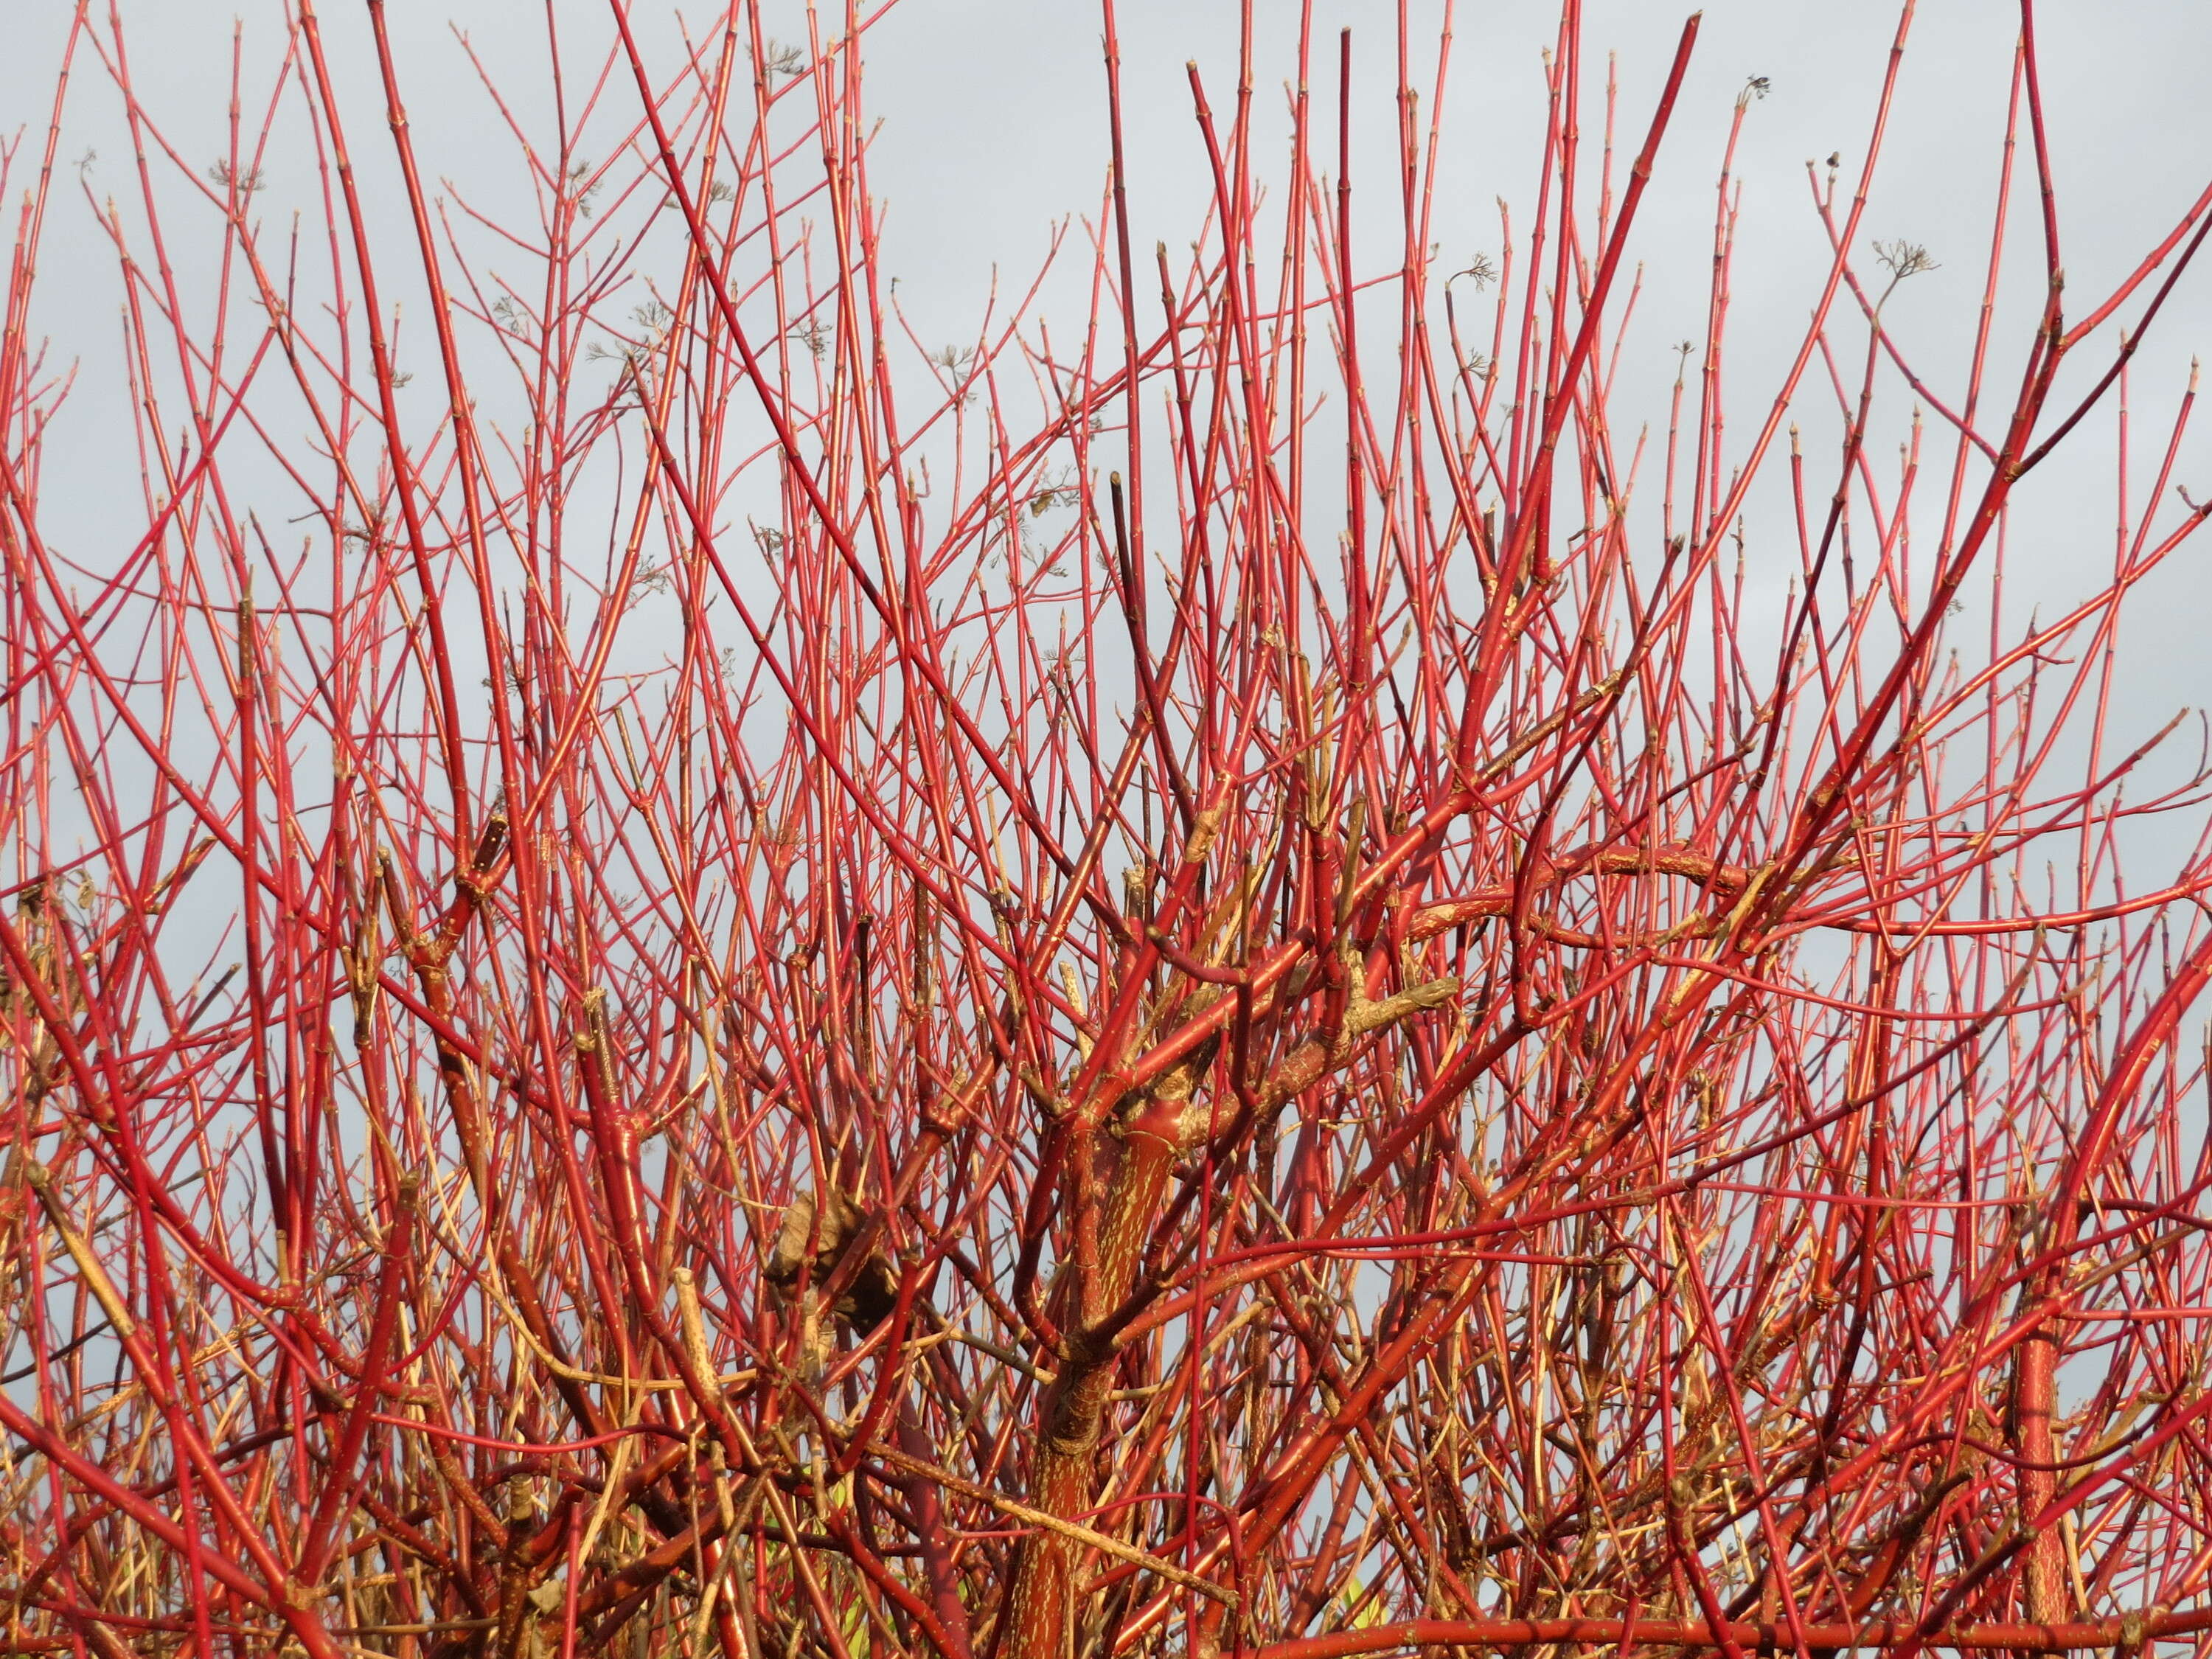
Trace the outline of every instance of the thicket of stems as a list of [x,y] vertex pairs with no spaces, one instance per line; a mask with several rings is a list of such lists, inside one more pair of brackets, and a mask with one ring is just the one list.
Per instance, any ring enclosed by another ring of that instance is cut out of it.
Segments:
[[[1090,267],[1087,317],[998,305],[965,348],[926,355],[884,276],[853,6],[783,46],[739,0],[667,53],[617,0],[605,55],[555,34],[553,126],[511,121],[530,203],[471,201],[404,121],[411,70],[371,0],[380,109],[295,0],[273,76],[237,74],[226,155],[185,155],[134,92],[130,37],[81,5],[46,126],[4,153],[16,224],[0,363],[2,843],[0,1652],[192,1656],[1258,1654],[2092,1648],[2212,1640],[2205,1073],[2194,1022],[2212,965],[2203,778],[2115,713],[2129,599],[2203,524],[2173,471],[2194,398],[2131,406],[2127,365],[2211,223],[2199,198],[2111,293],[2067,290],[2028,5],[2017,40],[1965,374],[1921,377],[1882,321],[1918,250],[1869,244],[1864,216],[1897,59],[1859,157],[1808,177],[1834,253],[1794,359],[1723,377],[1735,210],[1724,162],[1708,319],[1667,405],[1628,395],[1638,259],[1668,255],[1636,222],[1682,92],[1692,19],[1653,108],[1621,107],[1569,3],[1553,54],[1538,192],[1472,270],[1431,247],[1437,191],[1471,187],[1421,53],[1399,21],[1395,104],[1355,107],[1351,40],[1302,33],[1287,102],[1251,84],[1255,34],[1299,24],[1245,0],[1243,74],[1189,82],[1212,206],[1189,254],[1133,245],[1111,0],[1100,135],[1118,170],[1059,256]],[[2062,614],[2002,602],[2046,458],[2116,432],[2117,538]],[[39,267],[64,221],[112,240],[122,382],[87,386],[37,325]],[[95,552],[40,477],[88,399],[113,484]],[[57,151],[65,100],[114,99],[130,164],[84,187]],[[1395,167],[1349,177],[1354,126],[1395,131]],[[264,189],[276,155],[313,157],[301,201]],[[2007,338],[2001,298],[2026,271],[2036,322]]]

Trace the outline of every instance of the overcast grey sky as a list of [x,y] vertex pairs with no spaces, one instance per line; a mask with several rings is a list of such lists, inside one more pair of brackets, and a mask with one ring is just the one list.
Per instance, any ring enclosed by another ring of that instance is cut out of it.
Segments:
[[[990,280],[1025,283],[1058,221],[1096,210],[1106,160],[1098,10],[1090,0],[902,0],[869,35],[867,105],[884,126],[871,155],[871,186],[889,205],[887,256],[902,303],[927,339],[972,339]],[[1735,173],[1743,188],[1731,330],[1735,419],[1763,408],[1798,338],[1828,256],[1808,201],[1805,161],[1841,151],[1850,177],[1862,155],[1898,13],[1895,5],[1714,0],[1633,248],[1646,272],[1626,365],[1628,418],[1662,422],[1674,343],[1700,332],[1719,149],[1738,90],[1763,76],[1771,94],[1753,109]],[[2199,3],[2045,4],[2038,19],[2072,309],[2084,308],[2172,225],[2212,172],[2212,23]],[[1939,392],[1956,392],[1973,320],[2019,10],[2003,0],[1928,0],[1916,17],[1866,234],[1923,243],[1941,265],[1899,297],[1889,320]],[[1436,229],[1449,268],[1498,245],[1496,198],[1508,198],[1523,224],[1537,187],[1542,52],[1557,27],[1552,0],[1505,0],[1457,7]],[[494,204],[521,188],[515,152],[453,32],[465,33],[542,137],[548,10],[542,0],[396,0],[391,10],[425,171]],[[1183,64],[1196,59],[1219,106],[1234,90],[1237,9],[1226,0],[1121,0],[1136,237],[1181,247],[1199,233],[1206,189]],[[223,150],[233,13],[197,0],[121,0],[138,88],[189,156]],[[88,368],[64,428],[94,434],[118,413],[112,358],[118,279],[72,179],[46,236],[36,323]],[[2077,573],[2110,563],[2112,517],[2107,421],[2028,495],[2013,553],[2024,603],[2057,601]],[[1396,8],[1366,0],[1322,0],[1315,17],[1325,62],[1340,25],[1354,26],[1364,225],[1386,221]],[[2172,566],[2130,625],[2130,650],[2161,665],[2142,710],[2212,701],[2202,634],[2201,553]],[[1685,9],[1638,0],[1588,7],[1588,48],[1618,50],[1623,146],[1641,134]],[[2212,267],[2191,274],[2132,371],[2140,432],[2158,432],[2212,334]],[[0,0],[12,46],[0,64],[0,125],[38,143],[68,7],[64,0]],[[349,119],[371,201],[391,211],[397,183],[357,0],[325,0],[325,29],[352,88]],[[97,151],[85,174],[94,192],[128,191],[128,149],[100,63],[81,55],[60,155],[69,161]],[[1296,6],[1265,0],[1257,131],[1286,136],[1281,92]],[[115,458],[89,442],[57,453],[47,483],[64,485],[94,538]],[[274,0],[240,4],[249,85],[264,89],[283,13]],[[610,31],[601,0],[554,0],[550,15],[580,60]],[[1085,260],[1079,228],[1042,313],[1072,328],[1085,307]],[[2000,319],[2000,361],[2016,362],[2030,335],[2032,283]],[[1417,84],[1429,84],[1440,5],[1411,5]],[[310,182],[309,157],[280,154],[270,167],[270,204]],[[2212,443],[2199,437],[2185,450],[2182,479],[2212,493]],[[2032,264],[2038,252],[2025,194],[2015,201],[2014,255]],[[782,39],[806,38],[801,6],[766,0]],[[665,44],[680,12],[641,3],[639,21]],[[616,83],[608,106],[629,120],[635,97]]]

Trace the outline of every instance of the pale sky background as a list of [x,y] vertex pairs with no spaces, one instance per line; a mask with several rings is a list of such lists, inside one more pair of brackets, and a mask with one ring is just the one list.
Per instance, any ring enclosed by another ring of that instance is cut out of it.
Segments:
[[[872,187],[888,204],[887,262],[906,311],[930,343],[971,341],[994,271],[1006,290],[1026,285],[1058,221],[1097,209],[1108,156],[1097,6],[1088,0],[901,0],[866,46],[869,110],[884,124],[870,158]],[[1838,151],[1855,178],[1898,17],[1897,4],[1855,0],[1707,0],[1699,46],[1632,248],[1647,271],[1614,419],[1664,425],[1675,342],[1701,334],[1720,148],[1740,89],[1764,76],[1770,94],[1752,108],[1735,173],[1743,190],[1731,327],[1732,430],[1752,424],[1793,354],[1830,256],[1809,201],[1804,163]],[[2045,0],[2038,19],[2072,313],[2091,306],[2170,228],[2212,175],[2212,7],[2204,0]],[[2003,0],[1923,0],[1915,22],[1865,235],[1922,243],[1941,264],[1899,294],[1888,320],[1942,395],[1955,399],[1973,327],[2019,9]],[[131,193],[131,162],[114,89],[95,56],[76,63],[32,326],[52,339],[50,365],[83,370],[46,459],[40,506],[48,537],[94,568],[121,555],[143,526],[116,320],[123,285],[74,167],[95,196]],[[1543,50],[1556,33],[1556,0],[1468,0],[1457,8],[1435,232],[1449,270],[1499,248],[1495,198],[1507,196],[1525,228],[1539,182]],[[545,138],[546,0],[390,0],[422,169],[491,205],[526,202],[516,149],[447,24],[467,32],[538,139]],[[1234,97],[1237,9],[1230,0],[1121,0],[1134,246],[1183,248],[1200,231],[1209,189],[1183,65],[1197,59],[1218,112]],[[281,0],[114,0],[125,21],[136,86],[196,169],[225,152],[234,11],[240,20],[248,88],[265,100]],[[2113,558],[2110,403],[2069,458],[2032,481],[2014,518],[2008,632],[2094,583]],[[2113,749],[2130,748],[2184,705],[2212,705],[2212,535],[2170,562],[2128,609]],[[1383,268],[1392,215],[1395,8],[1376,0],[1316,0],[1315,107],[1334,125],[1335,32],[1355,27],[1357,214]],[[411,254],[361,0],[323,0],[364,192],[393,250],[384,279],[404,299]],[[21,142],[0,234],[12,240],[21,187],[43,139],[70,0],[0,0],[0,140]],[[1619,51],[1621,147],[1633,154],[1688,7],[1662,0],[1590,0],[1584,40],[1594,64],[1585,130],[1595,139],[1605,51]],[[2212,353],[2212,252],[2172,300],[2135,365],[2138,502],[2195,356]],[[1289,139],[1281,89],[1297,13],[1292,0],[1263,0],[1255,129],[1279,162]],[[1042,312],[1060,339],[1078,333],[1087,301],[1087,253],[1079,226]],[[2162,884],[2203,820],[2202,808],[2138,836],[2133,886]],[[270,161],[263,218],[314,206],[313,156],[294,150]],[[204,298],[216,228],[207,210],[173,246],[186,292]],[[582,63],[609,33],[605,0],[550,0]],[[2212,493],[2212,411],[2206,412],[2176,474],[2201,501]],[[2032,325],[2032,281],[2000,316],[2000,366],[2018,362]],[[1419,87],[1432,84],[1437,0],[1408,0]],[[2014,198],[2011,252],[2025,275],[2041,257],[2029,193]],[[1753,535],[1778,615],[1795,544]],[[244,453],[237,476],[267,478],[263,519],[281,523],[301,503]],[[1833,410],[1817,368],[1802,393],[1808,434]],[[767,0],[782,40],[806,38],[798,0]],[[665,47],[675,9],[635,0],[640,23]],[[2109,335],[2071,373],[2079,386],[2109,362]],[[620,76],[605,95],[626,127],[635,94]],[[2187,770],[2197,747],[2185,732],[2160,774]],[[1890,395],[1883,434],[1893,445],[1911,399]],[[1854,308],[1844,300],[1837,335],[1861,349]],[[414,404],[426,432],[439,405]],[[1825,492],[1832,465],[1808,469]],[[428,374],[410,395],[435,399]],[[1638,499],[1656,501],[1656,466]]]
[[[971,340],[994,270],[1006,290],[1027,283],[1057,220],[1096,210],[1107,156],[1097,8],[1084,0],[901,0],[866,46],[869,110],[884,124],[871,156],[871,187],[888,204],[887,264],[925,340]],[[1829,255],[1809,201],[1804,162],[1839,150],[1854,178],[1898,15],[1894,4],[1714,0],[1632,249],[1648,272],[1616,417],[1663,424],[1674,343],[1700,333],[1719,149],[1738,90],[1765,76],[1771,94],[1753,108],[1736,169],[1743,191],[1731,334],[1733,430],[1747,428],[1793,352]],[[2173,223],[2212,173],[2212,13],[2169,0],[2046,0],[2038,18],[2072,312],[2079,314]],[[1888,319],[1941,394],[1955,398],[1975,313],[2018,11],[2001,0],[1925,0],[1916,20],[1865,235],[1921,242],[1942,264],[1899,295]],[[1542,52],[1557,27],[1551,0],[1506,0],[1458,6],[1436,230],[1449,270],[1498,246],[1495,198],[1507,196],[1525,227],[1537,183]],[[422,167],[488,203],[514,200],[521,177],[514,147],[451,31],[465,31],[542,140],[547,6],[536,0],[394,0],[391,7]],[[1237,9],[1226,0],[1125,0],[1121,8],[1135,242],[1183,247],[1198,234],[1207,189],[1183,64],[1197,59],[1218,111],[1233,99]],[[118,431],[117,272],[73,177],[60,189],[43,257],[36,325],[86,369],[46,476],[50,529],[93,563],[118,478],[103,435]],[[2109,404],[2071,461],[2033,481],[2014,520],[2010,616],[2055,605],[2112,555]],[[233,10],[193,0],[120,0],[141,93],[196,163],[223,150]],[[2204,635],[2207,544],[2185,551],[2130,613],[2125,731],[2154,729],[2179,705],[2212,702]],[[1366,231],[1389,235],[1395,6],[1328,0],[1316,6],[1316,106],[1334,124],[1335,30],[1355,27],[1358,216]],[[2133,369],[2139,473],[2148,473],[2194,356],[2212,345],[2212,255],[2171,301]],[[1686,9],[1619,1],[1589,5],[1585,42],[1593,64],[1619,51],[1622,149],[1633,152]],[[66,0],[0,0],[0,131],[23,131],[27,158],[41,139]],[[326,0],[325,29],[350,89],[349,129],[373,210],[407,242],[395,213],[397,180],[359,0]],[[129,154],[104,70],[81,55],[60,152],[65,164],[94,149],[93,190],[129,193]],[[1263,0],[1255,130],[1279,156],[1288,148],[1282,91],[1297,9]],[[1088,262],[1079,227],[1042,313],[1066,338],[1083,316]],[[273,0],[245,0],[240,12],[249,87],[264,90],[283,13]],[[582,60],[610,31],[601,0],[553,0],[550,13]],[[312,204],[310,157],[276,156],[261,211]],[[2030,283],[2000,318],[1998,364],[2015,364],[2029,335]],[[1438,4],[1411,3],[1416,85],[1430,85]],[[2030,195],[2016,196],[2010,246],[2023,273],[2040,256]],[[2190,441],[2178,477],[2202,497],[2212,490],[2212,436]],[[779,39],[804,41],[803,10],[790,0],[767,0]],[[1832,408],[1816,369],[1802,397],[1808,434]],[[639,23],[665,44],[676,9],[640,1]],[[627,123],[635,99],[624,77],[606,95]],[[2106,362],[2109,345],[2080,354],[2077,383]],[[1602,69],[1593,71],[1585,131],[1595,139]],[[1777,547],[1776,592],[1796,559]]]
[[[906,310],[930,343],[971,341],[994,270],[1008,289],[1026,284],[1058,220],[1097,209],[1107,154],[1097,9],[1085,0],[902,0],[866,46],[869,109],[884,124],[870,160],[872,190],[890,205],[885,258]],[[1752,424],[1794,352],[1830,254],[1809,204],[1805,162],[1841,151],[1849,180],[1863,156],[1898,9],[1863,0],[1709,0],[1698,52],[1632,249],[1647,272],[1614,420],[1663,426],[1675,342],[1701,334],[1719,150],[1740,89],[1764,76],[1770,94],[1752,109],[1735,173],[1743,191],[1731,328],[1732,430]],[[2072,313],[2089,307],[2172,225],[2212,173],[2212,13],[2201,0],[2045,0],[2039,26]],[[2019,12],[2000,0],[1924,0],[1915,23],[1865,235],[1922,243],[1941,264],[1899,294],[1888,320],[1940,394],[1955,400],[1975,319]],[[52,337],[52,366],[82,366],[41,480],[46,533],[94,568],[121,554],[143,526],[118,343],[121,282],[74,173],[64,172],[46,238],[33,328]],[[1552,0],[1472,0],[1458,7],[1435,230],[1449,270],[1498,246],[1495,198],[1507,196],[1525,227],[1538,183],[1542,63],[1559,13]],[[544,0],[391,0],[422,169],[496,208],[524,190],[516,150],[446,21],[466,30],[541,143],[547,133]],[[1200,232],[1208,189],[1183,67],[1197,59],[1218,112],[1234,96],[1237,9],[1227,0],[1122,0],[1134,245],[1183,247]],[[2007,632],[2094,585],[2113,558],[2112,404],[2106,404],[2069,458],[2032,479],[2014,516]],[[2129,608],[2113,749],[2127,749],[2185,705],[2212,705],[2210,538],[2185,548]],[[233,9],[199,0],[121,0],[137,88],[195,169],[224,153]],[[1333,123],[1334,35],[1355,26],[1358,216],[1386,264],[1392,193],[1395,5],[1329,0],[1316,4],[1316,109]],[[392,240],[386,291],[402,295],[411,253],[360,0],[325,0],[325,30],[348,89],[349,131],[377,228]],[[2135,364],[2138,504],[2194,356],[2212,349],[2212,254],[2185,279]],[[21,134],[15,191],[42,141],[68,0],[0,0],[0,138]],[[1651,0],[1592,0],[1584,38],[1594,64],[1619,51],[1622,148],[1638,143],[1686,9]],[[106,71],[81,55],[58,155],[99,195],[131,193],[131,156]],[[1290,0],[1264,0],[1255,130],[1282,155],[1289,131],[1280,91],[1297,12]],[[283,15],[277,0],[240,0],[248,86],[264,98]],[[2201,808],[2139,837],[2132,886],[2162,884],[2203,820]],[[1087,262],[1079,227],[1042,313],[1068,339],[1085,313]],[[314,206],[313,156],[295,150],[270,159],[262,216]],[[1753,548],[1776,615],[1796,552],[1754,500]],[[603,0],[552,0],[552,14],[584,61],[609,32]],[[1997,392],[2027,347],[2036,294],[2029,280],[2000,315]],[[215,230],[204,207],[193,235],[173,243],[186,293],[205,298]],[[2201,500],[2212,494],[2212,419],[2186,445],[2177,476]],[[1419,87],[1430,86],[1438,4],[1409,0]],[[2026,276],[2041,257],[2030,194],[2015,197],[2011,252]],[[1832,403],[1816,368],[1802,398],[1808,435],[1832,427]],[[805,39],[794,0],[768,0],[781,40]],[[258,511],[274,523],[301,510],[273,477]],[[637,0],[639,21],[665,46],[673,10]],[[2181,735],[2161,773],[2168,780],[2196,760],[2194,733]],[[2070,372],[2080,386],[2109,362],[2109,335]],[[1891,394],[1882,436],[1893,445],[1911,399]],[[626,127],[635,95],[618,79],[606,95]],[[1602,69],[1593,76],[1586,130],[1595,138]],[[1863,349],[1848,299],[1837,337]],[[1833,441],[1808,474],[1832,488]],[[415,404],[428,431],[438,404]],[[410,396],[437,398],[425,374]]]

